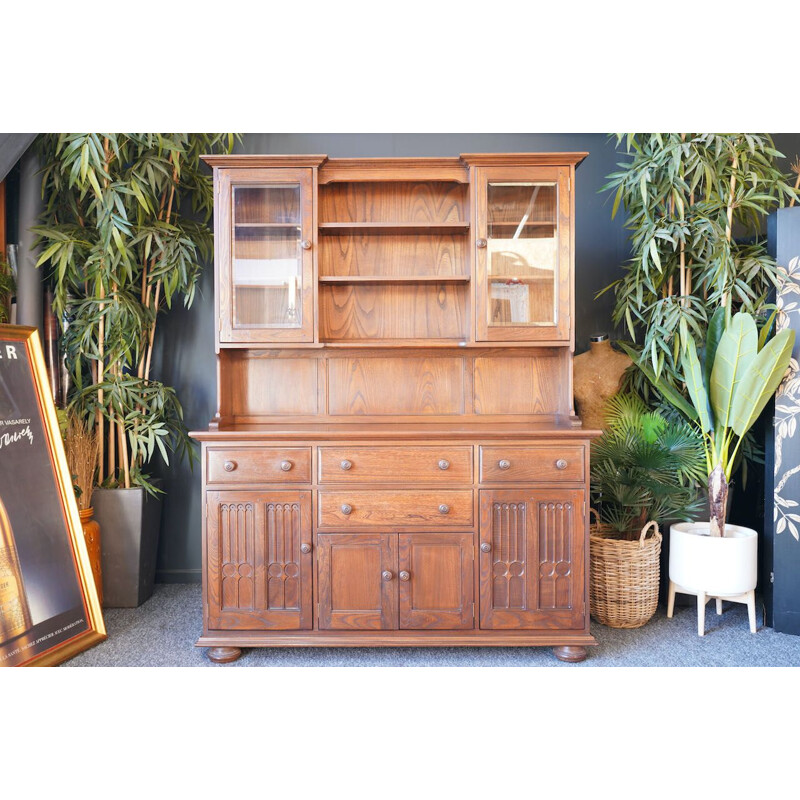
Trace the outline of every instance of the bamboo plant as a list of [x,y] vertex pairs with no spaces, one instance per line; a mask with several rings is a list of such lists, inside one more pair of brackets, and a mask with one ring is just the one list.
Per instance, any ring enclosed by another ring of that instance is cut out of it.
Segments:
[[192,303],[202,265],[211,258],[212,236],[208,224],[213,208],[213,191],[210,177],[201,170],[200,155],[213,152],[231,152],[234,134],[134,133],[43,134],[37,142],[44,161],[42,188],[46,206],[37,229],[42,248],[39,265],[49,264],[54,278],[54,309],[62,323],[65,360],[71,378],[70,407],[92,422],[98,437],[98,483],[107,487],[141,486],[151,492],[156,491],[144,469],[157,450],[167,464],[169,451],[193,455],[179,402],[173,389],[154,379],[151,373],[158,319],[179,297],[187,307]]

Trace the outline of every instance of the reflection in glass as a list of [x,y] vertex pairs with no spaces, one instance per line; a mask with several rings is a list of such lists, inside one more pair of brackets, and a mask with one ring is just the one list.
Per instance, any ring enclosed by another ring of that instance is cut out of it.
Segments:
[[300,245],[302,226],[300,206],[300,186],[296,184],[278,184],[269,186],[233,186],[233,247],[232,270],[234,327],[263,328],[277,327],[294,328],[302,326],[302,257]]
[[489,301],[488,306],[488,325],[493,326],[531,326],[556,324],[556,302],[558,255],[557,188],[555,184],[531,183],[490,183],[488,187],[488,229],[487,252]]

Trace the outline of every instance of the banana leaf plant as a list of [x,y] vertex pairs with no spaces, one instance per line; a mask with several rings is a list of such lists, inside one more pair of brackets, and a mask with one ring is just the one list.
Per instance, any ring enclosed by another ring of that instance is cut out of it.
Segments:
[[697,425],[702,435],[707,469],[710,510],[710,532],[712,536],[724,536],[728,484],[744,436],[756,421],[783,378],[790,362],[795,336],[794,330],[785,329],[768,341],[769,323],[758,333],[754,318],[749,314],[741,312],[730,317],[727,309],[721,306],[715,312],[708,326],[704,347],[699,352],[692,337],[688,337],[684,343],[683,376],[689,399],[647,370],[647,376],[668,402]]

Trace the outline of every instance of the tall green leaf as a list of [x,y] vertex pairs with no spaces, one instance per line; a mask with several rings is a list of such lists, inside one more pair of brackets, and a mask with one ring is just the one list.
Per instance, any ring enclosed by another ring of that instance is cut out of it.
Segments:
[[790,361],[795,339],[795,331],[786,328],[770,340],[752,361],[738,386],[734,399],[731,416],[731,426],[736,434],[741,437],[750,429],[771,397],[777,389],[785,373]]
[[724,307],[718,307],[713,314],[709,322],[706,340],[704,359],[704,380],[707,391],[710,391],[711,379],[711,374],[719,343],[725,330],[726,314]]
[[749,314],[736,313],[722,335],[716,352],[711,374],[710,389],[711,406],[717,427],[725,429],[730,425],[732,404],[738,385],[757,354],[757,332],[754,320]]
[[703,371],[698,358],[694,341],[690,337],[687,342],[686,351],[684,355],[684,377],[688,391],[698,415],[698,421],[703,432],[711,432],[713,425],[709,401],[703,378]]

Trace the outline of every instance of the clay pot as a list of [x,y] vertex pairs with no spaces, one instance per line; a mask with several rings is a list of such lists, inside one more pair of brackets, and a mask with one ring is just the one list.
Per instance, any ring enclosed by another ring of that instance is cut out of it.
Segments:
[[102,604],[103,598],[102,571],[101,545],[100,534],[100,526],[93,517],[94,509],[90,507],[91,508],[79,510],[80,518],[87,547],[88,554],[97,591],[99,604]]
[[575,357],[573,362],[574,376],[573,380],[576,411],[581,418],[584,428],[604,430],[605,426],[604,414],[606,401],[619,390],[623,374],[633,361],[625,354],[614,350],[606,334],[598,334],[590,338],[590,350]]

